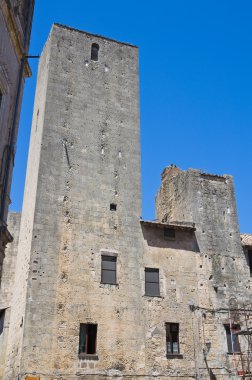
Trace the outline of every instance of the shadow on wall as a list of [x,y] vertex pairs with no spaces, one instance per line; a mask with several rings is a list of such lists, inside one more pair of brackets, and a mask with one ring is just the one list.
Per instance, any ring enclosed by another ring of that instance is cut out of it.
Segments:
[[209,375],[210,380],[217,380],[217,378],[215,374],[214,374],[212,370],[208,365],[208,363],[206,357],[204,357],[204,359]]
[[160,248],[167,248],[171,249],[191,251],[196,252],[200,252],[198,243],[194,231],[179,230],[175,229],[174,237],[166,237],[165,234],[164,228],[154,226],[150,226],[142,225],[142,231],[144,240],[147,242],[148,246]]
[[210,380],[217,380],[216,376],[214,374],[211,369],[209,370]]

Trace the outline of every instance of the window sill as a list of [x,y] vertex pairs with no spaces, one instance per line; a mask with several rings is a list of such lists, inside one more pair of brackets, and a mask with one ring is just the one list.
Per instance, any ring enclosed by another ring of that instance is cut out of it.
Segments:
[[227,352],[227,355],[242,355],[242,353],[240,352]]
[[100,282],[100,286],[104,286],[107,285],[111,286],[115,286],[119,287],[119,283],[108,283]]
[[160,295],[152,295],[144,294],[144,297],[149,298],[156,298],[163,299],[164,297]]
[[178,353],[177,354],[173,353],[168,353],[167,355],[166,353],[166,358],[169,359],[183,359],[183,355]]
[[92,354],[80,353],[79,355],[79,359],[84,360],[98,360],[99,358],[97,354]]

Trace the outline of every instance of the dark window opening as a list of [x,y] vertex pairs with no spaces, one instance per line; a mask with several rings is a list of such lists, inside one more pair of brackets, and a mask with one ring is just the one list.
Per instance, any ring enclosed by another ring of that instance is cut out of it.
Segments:
[[105,284],[116,284],[116,264],[117,258],[114,256],[108,256],[102,255],[101,258],[101,282]]
[[226,333],[227,343],[228,353],[238,353],[241,351],[239,342],[238,333],[240,330],[240,326],[238,325],[232,325],[230,330],[230,326],[231,325],[228,324],[224,325]]
[[175,238],[175,229],[171,228],[164,228],[164,238],[173,239]]
[[0,340],[3,334],[4,328],[4,322],[5,310],[0,310]]
[[98,55],[99,49],[99,45],[95,43],[93,43],[91,47],[91,60],[94,61],[98,61]]
[[2,157],[0,161],[0,185],[4,185],[6,174],[7,156],[8,158],[9,146],[7,145],[5,145]]
[[159,282],[159,269],[147,268],[145,268],[145,295],[150,296],[158,296],[160,295]]
[[179,324],[177,323],[166,323],[166,353],[169,354],[179,354],[180,350],[179,345]]
[[85,354],[92,355],[96,354],[96,350],[97,330],[97,324],[85,324],[81,323],[80,325],[79,346],[79,354]]
[[252,276],[252,250],[247,250],[248,262],[248,264],[250,269],[250,273]]
[[110,205],[110,211],[116,211],[117,209],[117,205],[113,203],[111,204]]

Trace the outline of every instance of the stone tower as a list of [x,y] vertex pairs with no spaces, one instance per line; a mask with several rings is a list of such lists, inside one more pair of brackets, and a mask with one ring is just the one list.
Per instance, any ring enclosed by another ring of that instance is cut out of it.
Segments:
[[[91,326],[92,334],[97,334],[96,345],[96,355],[92,357],[92,348],[88,349],[92,359],[86,370],[95,370],[97,361],[101,371],[104,360],[115,368],[121,357],[127,357],[127,369],[137,368],[142,351],[143,331],[141,327],[141,289],[137,286],[139,282],[141,259],[139,218],[141,214],[138,70],[138,49],[134,46],[54,24],[40,60],[21,225],[13,308],[10,326],[6,379],[11,379],[35,372],[42,378],[51,378],[51,373],[75,377],[80,369],[80,326]],[[105,267],[103,274],[108,276],[112,265],[115,278],[103,282],[101,278],[101,265]]]
[[196,230],[195,234],[199,248],[201,260],[200,267],[202,272],[204,267],[206,271],[205,275],[210,281],[207,282],[200,280],[200,287],[204,291],[198,294],[203,294],[201,300],[201,304],[205,303],[209,292],[212,291],[215,297],[210,296],[212,306],[214,297],[217,307],[228,307],[230,300],[234,299],[248,302],[249,297],[246,293],[249,288],[248,271],[246,264],[246,260],[242,250],[235,199],[233,179],[229,174],[223,176],[204,173],[199,170],[191,169],[184,171],[174,166],[170,166],[165,169],[162,174],[162,184],[156,198],[156,208],[157,218],[166,222],[173,221],[185,221],[194,222]]
[[[157,220],[153,221],[141,220],[138,78],[138,51],[136,47],[59,25],[54,25],[40,60],[23,208],[19,231],[19,215],[12,216],[14,242],[9,251],[9,264],[3,268],[3,287],[6,301],[4,313],[0,314],[0,359],[2,345],[6,359],[4,380],[76,380],[147,379],[160,378],[164,380],[187,379],[206,379],[226,380],[242,372],[250,373],[250,362],[246,364],[243,360],[249,351],[244,332],[249,332],[248,323],[252,326],[251,286],[252,260],[247,262],[240,240],[232,177],[211,175],[194,170],[183,171],[173,165],[164,170],[160,189],[156,201]],[[13,268],[16,260],[15,282],[12,288]],[[246,255],[252,255],[252,246],[248,245]]]
[[207,254],[214,253],[217,249],[218,253],[233,255],[239,255],[241,251],[241,242],[237,214],[233,181],[232,176],[228,175],[221,176],[203,173],[199,170],[191,169],[187,171],[183,171],[175,166],[170,166],[165,169],[162,174],[162,184],[157,196],[157,212],[157,218],[166,222],[171,220],[190,221],[195,223],[197,230],[196,234],[201,251]]

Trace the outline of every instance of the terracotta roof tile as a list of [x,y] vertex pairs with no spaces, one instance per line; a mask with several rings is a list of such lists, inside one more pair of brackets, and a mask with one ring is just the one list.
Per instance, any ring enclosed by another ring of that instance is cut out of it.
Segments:
[[240,235],[241,237],[242,246],[251,246],[252,248],[252,234],[242,234]]

